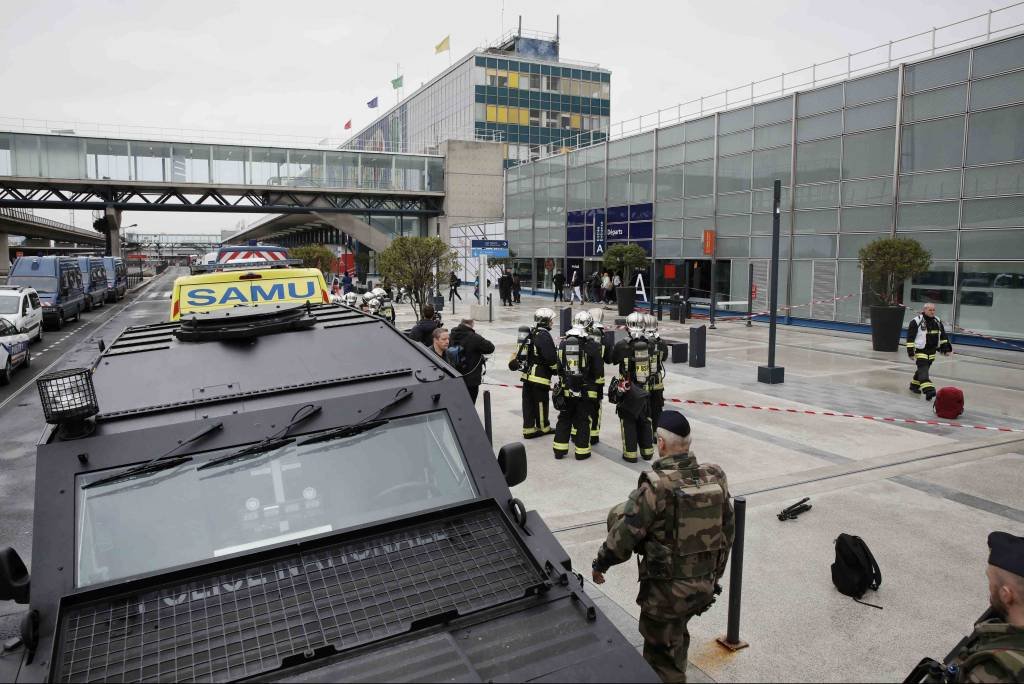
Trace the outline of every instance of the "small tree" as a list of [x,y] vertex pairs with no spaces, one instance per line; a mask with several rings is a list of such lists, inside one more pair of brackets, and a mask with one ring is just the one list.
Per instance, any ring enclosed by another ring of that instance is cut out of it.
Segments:
[[410,303],[416,316],[427,301],[428,293],[446,281],[457,262],[457,254],[438,237],[398,237],[384,250],[378,253],[377,261],[379,274],[395,287],[406,287],[410,293]]
[[647,253],[639,246],[635,244],[618,244],[610,247],[605,252],[602,262],[605,268],[612,272],[623,272],[623,285],[628,285],[632,280],[633,271],[647,268],[648,260]]
[[289,258],[302,260],[303,267],[310,268],[316,268],[326,275],[331,273],[336,261],[336,257],[331,250],[323,245],[306,245],[289,249]]
[[878,239],[861,248],[859,252],[859,258],[866,286],[886,304],[892,306],[900,305],[902,287],[905,280],[926,272],[931,265],[931,255],[918,241],[908,238],[895,238],[888,237]]

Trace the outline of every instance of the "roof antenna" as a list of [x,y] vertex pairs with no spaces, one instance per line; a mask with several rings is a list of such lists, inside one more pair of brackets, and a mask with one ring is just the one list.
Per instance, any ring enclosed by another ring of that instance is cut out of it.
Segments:
[[560,33],[560,15],[556,15],[556,32],[555,36],[556,42],[558,42]]
[[521,37],[522,33],[522,15],[518,15],[518,26],[517,37]]

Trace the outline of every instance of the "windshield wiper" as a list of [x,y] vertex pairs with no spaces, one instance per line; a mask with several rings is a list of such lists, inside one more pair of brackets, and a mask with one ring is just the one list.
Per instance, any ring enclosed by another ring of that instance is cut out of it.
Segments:
[[211,433],[224,427],[222,421],[204,427],[204,428],[192,436],[180,442],[170,450],[142,464],[133,467],[120,473],[109,476],[84,485],[81,489],[88,489],[107,484],[118,482],[161,471],[192,460],[191,456],[168,457],[175,451],[202,438]]
[[214,467],[228,462],[278,449],[295,441],[295,439],[286,437],[287,433],[298,424],[305,421],[321,412],[323,406],[307,404],[296,410],[288,424],[276,432],[264,438],[259,442],[226,455],[207,462],[197,467],[197,471]]
[[394,398],[361,421],[345,426],[332,429],[299,442],[299,446],[342,438],[356,435],[388,423],[391,419],[383,419],[377,418],[388,409],[412,397],[412,393],[405,387],[399,389]]

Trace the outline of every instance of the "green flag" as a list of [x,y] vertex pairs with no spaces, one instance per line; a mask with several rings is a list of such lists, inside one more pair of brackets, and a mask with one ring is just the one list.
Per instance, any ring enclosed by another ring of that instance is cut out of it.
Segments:
[[399,75],[396,79],[394,79],[390,82],[395,90],[399,89],[403,87],[403,76]]

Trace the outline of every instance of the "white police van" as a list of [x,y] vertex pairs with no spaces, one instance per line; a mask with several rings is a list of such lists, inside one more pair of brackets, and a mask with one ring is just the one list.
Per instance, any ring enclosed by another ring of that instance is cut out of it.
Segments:
[[31,356],[29,349],[30,336],[21,332],[8,320],[0,318],[0,386],[9,384],[14,369],[23,366],[30,366]]

